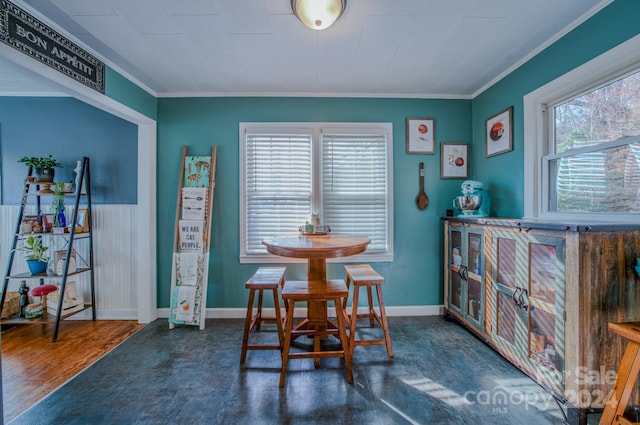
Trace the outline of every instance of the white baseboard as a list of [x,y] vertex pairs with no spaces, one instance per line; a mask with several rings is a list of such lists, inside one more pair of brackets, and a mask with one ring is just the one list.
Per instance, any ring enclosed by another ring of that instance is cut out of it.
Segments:
[[97,318],[100,320],[138,320],[139,316],[137,310],[119,309],[98,309],[97,314]]
[[[137,310],[131,309],[98,309],[96,313],[97,320],[138,320],[138,314]],[[91,320],[92,316],[90,308],[76,314],[64,320]]]
[[[443,305],[429,305],[425,306],[386,306],[386,312],[388,317],[413,316],[433,316],[444,315]],[[206,318],[240,319],[245,318],[246,312],[246,308],[211,308],[206,310]],[[169,308],[159,308],[157,312],[159,318],[169,318]],[[296,317],[306,317],[306,308],[296,308]],[[335,317],[335,312],[333,308],[329,308],[328,312],[329,316]],[[367,311],[366,307],[359,307],[358,311],[364,313]]]

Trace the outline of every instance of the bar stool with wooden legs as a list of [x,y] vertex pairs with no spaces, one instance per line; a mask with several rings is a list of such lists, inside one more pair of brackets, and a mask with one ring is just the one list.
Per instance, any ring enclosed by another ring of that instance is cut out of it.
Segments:
[[[288,363],[289,359],[314,358],[314,363],[317,367],[316,361],[321,358],[336,357],[343,357],[345,363],[348,383],[353,385],[353,378],[350,353],[348,346],[348,338],[346,332],[343,308],[343,298],[347,298],[348,290],[343,280],[331,280],[326,283],[322,281],[286,281],[281,296],[288,306],[285,321],[285,337],[279,386],[284,387]],[[325,329],[314,329],[311,324],[305,328],[299,326],[293,329],[294,310],[296,302],[327,302],[331,301],[335,304],[337,323],[337,328],[329,327]],[[292,340],[302,335],[314,336],[313,351],[290,353]],[[340,341],[341,349],[321,351],[320,341],[330,334],[335,335]]]
[[640,422],[632,422],[623,416],[640,370],[640,322],[634,323],[608,323],[608,330],[629,340],[620,363],[616,378],[612,388],[607,397],[602,415],[600,419],[599,425],[640,424]]
[[[243,364],[246,360],[247,350],[277,350],[282,351],[284,341],[283,328],[283,321],[281,315],[278,291],[284,284],[285,267],[260,267],[252,277],[246,282],[245,287],[250,290],[245,322],[241,353],[240,363]],[[273,321],[275,319],[278,336],[278,344],[249,344],[249,336],[252,330],[259,330],[263,321]],[[266,317],[262,315],[263,293],[266,290],[271,290],[273,294],[275,317]],[[256,290],[258,294],[257,312],[253,315],[254,300]]]
[[[358,265],[345,265],[346,281],[347,289],[352,282],[354,287],[353,294],[351,314],[347,314],[347,298],[344,299],[344,308],[345,316],[349,325],[349,350],[352,357],[355,346],[386,345],[386,349],[388,357],[393,357],[393,353],[381,286],[384,284],[384,278],[377,273],[369,264],[360,264]],[[366,318],[369,318],[370,326],[374,328],[374,320],[378,322],[383,332],[384,338],[380,339],[358,340],[355,339],[356,333],[357,318]],[[360,287],[366,287],[368,300],[368,312],[358,314],[358,298]],[[372,287],[376,287],[379,315],[374,309],[372,293]]]

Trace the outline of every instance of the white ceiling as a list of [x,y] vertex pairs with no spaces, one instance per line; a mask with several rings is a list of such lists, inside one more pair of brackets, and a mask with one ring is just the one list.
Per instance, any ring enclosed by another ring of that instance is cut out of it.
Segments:
[[[323,32],[307,29],[292,13],[289,0],[16,0],[16,4],[37,11],[110,65],[158,96],[246,96],[253,95],[447,97],[469,98],[479,93],[507,72],[613,0],[348,0],[346,11],[336,24]],[[21,70],[6,74],[3,68],[0,74],[0,91],[17,83]]]

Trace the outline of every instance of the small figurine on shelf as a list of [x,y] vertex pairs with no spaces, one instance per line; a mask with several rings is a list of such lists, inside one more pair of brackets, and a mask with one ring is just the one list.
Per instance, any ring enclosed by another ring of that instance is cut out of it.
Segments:
[[27,286],[26,281],[22,281],[19,288],[18,293],[20,294],[19,307],[19,318],[25,318],[25,309],[29,302],[29,298],[28,294],[30,288]]
[[[74,170],[75,174],[76,172],[75,185],[75,189],[76,191],[80,191],[81,194],[86,194],[85,186],[84,181],[82,178],[82,165],[83,167],[82,161],[78,160],[77,163],[76,167]],[[82,180],[82,184],[80,184],[81,182]]]

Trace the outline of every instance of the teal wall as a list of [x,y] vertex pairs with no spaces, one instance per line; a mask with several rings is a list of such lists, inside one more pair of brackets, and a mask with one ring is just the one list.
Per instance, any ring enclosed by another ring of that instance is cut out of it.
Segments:
[[[442,257],[440,253],[442,244],[442,225],[440,218],[451,205],[452,198],[459,190],[461,180],[440,180],[439,145],[442,141],[469,142],[471,135],[471,100],[461,100],[295,98],[163,98],[158,100],[158,307],[168,307],[176,198],[182,145],[189,145],[189,155],[210,155],[212,145],[218,145],[217,170],[213,212],[212,245],[207,306],[213,308],[240,308],[246,305],[245,282],[259,265],[239,264],[239,122],[391,122],[393,126],[393,154],[395,259],[393,263],[378,263],[374,266],[386,278],[385,303],[391,306],[433,305],[442,303]],[[433,117],[435,121],[435,134],[438,147],[435,155],[406,154],[405,117]],[[428,208],[420,212],[415,201],[419,189],[418,168],[420,161],[425,162],[425,188],[430,200]],[[288,265],[287,278],[305,278],[306,269],[304,265]],[[329,277],[344,277],[341,265],[329,264],[327,272]]]
[[[524,209],[524,174],[523,96],[602,53],[640,33],[640,0],[616,0],[600,12],[472,100],[319,98],[156,98],[110,68],[106,69],[106,95],[158,122],[157,166],[158,248],[158,307],[169,307],[170,270],[180,154],[182,145],[188,145],[192,154],[209,154],[211,145],[219,146],[213,221],[213,239],[207,307],[216,308],[243,307],[247,299],[243,282],[256,270],[257,264],[239,264],[239,229],[238,122],[266,121],[357,122],[392,122],[394,130],[394,165],[395,260],[391,263],[379,263],[374,266],[386,277],[385,301],[389,306],[433,305],[442,303],[442,217],[459,189],[461,180],[440,180],[439,145],[443,142],[470,142],[470,177],[485,182],[490,190],[493,215],[504,217],[521,217]],[[513,104],[514,110],[514,151],[485,159],[484,123],[486,118]],[[435,117],[436,155],[409,155],[405,153],[405,117]],[[425,162],[426,191],[430,199],[430,206],[422,212],[416,208],[415,199],[418,189],[418,163]],[[304,278],[304,265],[289,266],[287,278]],[[331,264],[328,268],[328,276],[342,276],[341,265]]]
[[157,118],[157,99],[153,96],[106,65],[105,70],[105,95],[141,113],[154,120]]
[[[553,44],[474,99],[472,103],[473,135],[473,162],[476,166],[473,179],[481,180],[487,184],[491,192],[493,214],[504,217],[521,217],[524,213],[524,141],[523,96],[640,33],[640,0],[616,0],[597,14]],[[514,148],[512,152],[486,158],[484,149],[485,139],[484,131],[486,119],[513,104],[514,110]]]
[[[521,217],[524,209],[524,173],[523,96],[559,76],[639,33],[640,0],[616,0],[597,14],[472,100],[311,98],[168,98],[154,99],[113,71],[107,69],[107,95],[158,121],[158,307],[169,307],[170,270],[180,154],[183,145],[189,145],[191,154],[208,155],[213,144],[219,145],[213,219],[212,253],[210,264],[207,306],[211,308],[245,307],[246,295],[243,283],[259,265],[239,263],[239,235],[238,122],[265,121],[355,122],[359,121],[392,122],[394,129],[394,160],[395,260],[391,263],[379,263],[374,266],[386,277],[385,300],[389,306],[433,305],[442,303],[442,216],[459,190],[461,180],[443,180],[439,178],[439,145],[443,142],[470,142],[470,177],[485,182],[491,193],[493,215],[504,217]],[[514,106],[514,151],[485,159],[484,120],[509,106]],[[409,155],[405,153],[405,117],[435,117],[436,155]],[[418,186],[418,163],[425,162],[426,189],[431,203],[425,211],[418,210],[415,203]],[[305,269],[303,265],[289,265],[287,278],[304,278]],[[342,276],[341,264],[329,264],[328,276]]]

